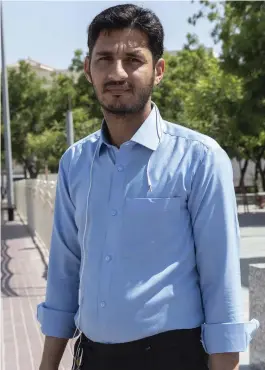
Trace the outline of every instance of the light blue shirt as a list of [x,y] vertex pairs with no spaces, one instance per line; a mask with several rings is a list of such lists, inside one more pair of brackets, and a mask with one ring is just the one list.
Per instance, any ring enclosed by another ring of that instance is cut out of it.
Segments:
[[213,139],[162,119],[155,104],[150,115],[133,137],[119,148],[110,145],[102,129],[71,146],[62,157],[59,169],[48,275],[46,300],[38,308],[38,316],[44,335],[68,338],[73,337],[77,326],[92,341],[108,343],[128,342],[170,330],[201,327],[203,348],[209,353],[237,352],[245,351],[258,324],[256,319],[244,324],[241,300],[241,287],[239,253],[239,229],[231,163],[227,155]]

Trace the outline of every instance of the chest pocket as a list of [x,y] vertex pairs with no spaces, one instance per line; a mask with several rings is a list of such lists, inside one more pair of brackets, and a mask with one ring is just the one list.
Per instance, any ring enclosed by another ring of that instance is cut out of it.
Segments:
[[175,198],[140,198],[126,199],[125,203],[122,232],[122,249],[121,254],[125,257],[139,256],[161,251],[165,250],[168,246],[172,246],[172,241],[176,238],[178,231],[178,221],[180,214],[181,197]]

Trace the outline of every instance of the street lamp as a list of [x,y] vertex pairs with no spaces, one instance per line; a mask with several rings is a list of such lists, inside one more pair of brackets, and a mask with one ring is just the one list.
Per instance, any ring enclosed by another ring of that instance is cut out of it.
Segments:
[[68,100],[68,110],[66,114],[66,127],[67,139],[67,143],[68,147],[69,147],[74,144],[74,135],[73,120],[71,98],[69,95]]
[[8,220],[13,222],[14,218],[14,201],[13,180],[12,157],[11,135],[10,126],[9,96],[8,93],[8,82],[6,65],[5,60],[4,36],[3,13],[3,4],[1,0],[1,48],[2,70],[2,85],[3,107],[4,134],[5,152],[5,157],[7,177],[7,190],[8,212]]

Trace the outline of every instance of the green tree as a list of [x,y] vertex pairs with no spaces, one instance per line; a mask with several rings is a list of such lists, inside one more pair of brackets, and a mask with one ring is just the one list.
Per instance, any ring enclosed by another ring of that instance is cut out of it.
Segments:
[[70,66],[68,67],[69,71],[79,73],[83,71],[84,65],[84,54],[82,50],[83,49],[78,49],[74,51],[74,56],[72,59]]
[[259,131],[264,128],[265,122],[265,91],[264,87],[265,83],[265,9],[264,2],[234,1],[215,3],[207,1],[200,1],[202,7],[199,12],[189,19],[189,22],[196,25],[198,20],[203,17],[207,17],[213,24],[212,36],[215,42],[221,42],[222,50],[220,57],[221,65],[225,72],[234,74],[241,78],[244,88],[244,103],[241,108],[242,111],[240,121],[241,131],[247,134],[254,134],[259,135]]
[[79,107],[75,109],[74,108],[73,113],[74,128],[75,136],[75,141],[77,141],[100,129],[101,125],[102,119],[98,118],[90,118],[87,109],[82,107]]
[[[64,133],[56,129],[46,129],[40,134],[28,133],[26,139],[26,152],[29,163],[28,164],[28,169],[32,178],[36,178],[39,172],[46,166],[53,172],[57,172],[58,168],[59,159],[62,154],[66,148],[66,144],[65,143],[66,139]],[[32,162],[34,162],[34,166],[30,167]]]
[[[207,1],[201,1],[201,10],[190,18],[189,22],[196,26],[199,19],[203,17],[207,17],[209,21],[213,23],[212,36],[216,43],[221,42],[222,48],[220,59],[220,67],[224,73],[230,76],[234,76],[240,79],[242,88],[242,97],[237,105],[235,119],[237,131],[235,134],[230,126],[227,132],[233,133],[234,143],[233,147],[237,158],[243,159],[244,162],[241,168],[241,185],[243,184],[242,180],[249,160],[254,160],[256,167],[256,179],[260,173],[264,190],[265,190],[264,171],[261,165],[265,150],[264,136],[265,124],[265,38],[265,11],[264,2],[224,2],[214,3]],[[231,114],[228,110],[228,117],[233,118]]]
[[66,113],[68,109],[76,106],[76,89],[74,77],[73,75],[60,74],[58,75],[54,74],[52,82],[50,87],[48,90],[48,97],[49,115],[49,119],[46,123],[46,128],[52,128],[55,122],[59,122],[66,119]]
[[46,80],[38,77],[32,70],[30,65],[23,61],[20,62],[18,70],[12,69],[9,70],[9,90],[12,144],[13,157],[18,163],[22,164],[32,178],[36,178],[45,165],[48,165],[51,170],[57,170],[59,159],[66,147],[66,127],[65,122],[66,112],[69,107],[69,102],[75,103],[75,83],[74,78],[71,74],[67,75],[62,74],[58,75],[54,74],[51,84],[48,84]]
[[197,40],[193,40],[193,42],[189,42],[184,49],[176,53],[176,55],[170,55],[169,53],[165,53],[164,57],[166,62],[166,70],[165,75],[160,85],[154,89],[153,99],[159,107],[160,111],[164,118],[173,122],[177,122],[181,121],[182,124],[187,124],[181,120],[184,108],[184,103],[186,98],[190,93],[197,81],[200,77],[208,74],[207,65],[207,61],[212,58],[212,51],[207,49],[202,45],[199,44]]
[[228,151],[233,149],[234,136],[238,133],[238,113],[242,104],[243,94],[242,82],[238,77],[223,72],[220,67],[218,59],[212,56],[205,62],[208,73],[203,75],[199,78],[186,96],[184,105],[183,120],[187,121],[192,128],[213,137]]
[[49,114],[48,109],[48,93],[45,87],[45,80],[37,77],[28,64],[22,61],[20,61],[18,70],[12,69],[8,70],[9,91],[10,111],[13,159],[24,166],[32,176],[36,172],[32,170],[36,164],[33,159],[27,156],[26,146],[27,146],[26,138],[29,133],[40,134],[44,129],[47,118]]

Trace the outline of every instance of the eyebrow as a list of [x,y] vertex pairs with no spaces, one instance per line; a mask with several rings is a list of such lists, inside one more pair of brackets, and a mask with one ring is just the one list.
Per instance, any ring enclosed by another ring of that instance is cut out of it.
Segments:
[[[115,54],[111,51],[98,51],[97,53],[96,51],[96,56],[111,56]],[[132,57],[143,57],[143,55],[138,51],[134,51],[136,52],[126,52],[126,55]]]

